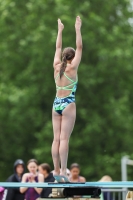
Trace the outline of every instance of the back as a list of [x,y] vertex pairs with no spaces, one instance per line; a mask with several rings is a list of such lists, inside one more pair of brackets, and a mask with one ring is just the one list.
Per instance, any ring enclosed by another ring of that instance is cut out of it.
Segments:
[[77,84],[78,79],[77,76],[77,70],[72,69],[71,64],[67,64],[67,66],[61,78],[60,77],[60,71],[61,63],[60,65],[59,63],[58,68],[55,69],[54,74],[54,75],[56,86],[57,91],[56,96],[60,97],[64,97],[69,95],[71,92],[74,85]]

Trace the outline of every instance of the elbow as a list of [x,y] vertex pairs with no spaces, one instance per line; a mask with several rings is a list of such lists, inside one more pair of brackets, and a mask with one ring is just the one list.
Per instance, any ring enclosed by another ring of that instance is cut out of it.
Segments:
[[77,47],[77,48],[82,50],[83,46],[82,42],[78,44]]
[[83,44],[81,44],[80,47],[81,50],[83,48]]
[[41,194],[42,190],[42,188],[40,188],[40,191],[39,189],[38,194]]
[[24,193],[26,191],[22,188],[20,188],[20,193]]
[[24,193],[22,191],[22,188],[20,188],[20,193]]
[[56,50],[61,50],[61,46],[60,45],[56,45]]
[[83,49],[83,45],[81,44],[77,46],[77,49],[82,50]]

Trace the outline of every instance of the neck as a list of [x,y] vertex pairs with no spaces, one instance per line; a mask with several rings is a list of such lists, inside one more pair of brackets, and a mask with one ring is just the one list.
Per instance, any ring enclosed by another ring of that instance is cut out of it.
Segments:
[[45,175],[44,173],[44,178],[46,178],[50,175],[47,173]]
[[35,173],[31,172],[29,173],[31,173],[35,176],[37,175],[37,172],[33,172]]
[[77,177],[71,177],[72,180],[76,180],[80,177],[79,176]]
[[71,60],[67,60],[67,64],[71,64]]

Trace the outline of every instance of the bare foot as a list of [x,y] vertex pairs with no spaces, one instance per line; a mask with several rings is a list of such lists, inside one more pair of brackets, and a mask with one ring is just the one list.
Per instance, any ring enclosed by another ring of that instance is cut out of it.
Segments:
[[60,171],[57,171],[53,170],[52,174],[53,172],[53,176],[56,175],[60,175]]

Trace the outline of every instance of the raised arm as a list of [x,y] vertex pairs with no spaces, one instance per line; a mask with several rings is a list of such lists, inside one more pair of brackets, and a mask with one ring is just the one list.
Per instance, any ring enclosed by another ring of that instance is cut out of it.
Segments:
[[80,63],[82,55],[82,43],[81,28],[82,22],[79,16],[78,17],[77,15],[75,24],[76,38],[76,50],[74,59],[72,61],[72,63],[71,63],[74,68],[77,69]]
[[64,26],[61,21],[62,20],[58,19],[58,32],[56,42],[56,49],[54,59],[53,67],[55,68],[56,66],[57,65],[61,63],[61,58],[62,44],[62,32],[64,28]]

